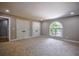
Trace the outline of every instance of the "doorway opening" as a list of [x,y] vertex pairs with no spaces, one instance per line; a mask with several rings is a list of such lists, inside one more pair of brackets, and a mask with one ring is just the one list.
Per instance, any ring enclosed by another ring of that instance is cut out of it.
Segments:
[[0,42],[9,41],[9,19],[8,18],[0,17]]
[[60,22],[54,21],[56,22],[52,22],[49,27],[49,34],[50,36],[61,37],[63,36],[63,26]]

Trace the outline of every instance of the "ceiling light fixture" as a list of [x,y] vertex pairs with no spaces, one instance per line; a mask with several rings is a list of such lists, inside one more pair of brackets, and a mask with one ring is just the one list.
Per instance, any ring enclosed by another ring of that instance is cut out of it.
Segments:
[[6,11],[5,9],[5,12],[9,12],[11,11],[7,9]]
[[74,12],[69,13],[72,15],[74,15]]

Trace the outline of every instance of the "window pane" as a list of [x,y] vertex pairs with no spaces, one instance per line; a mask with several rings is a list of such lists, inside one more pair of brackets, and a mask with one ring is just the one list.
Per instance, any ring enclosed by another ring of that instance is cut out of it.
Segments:
[[50,24],[50,34],[53,36],[58,36],[62,37],[62,28],[63,28],[60,22],[52,22],[54,23]]

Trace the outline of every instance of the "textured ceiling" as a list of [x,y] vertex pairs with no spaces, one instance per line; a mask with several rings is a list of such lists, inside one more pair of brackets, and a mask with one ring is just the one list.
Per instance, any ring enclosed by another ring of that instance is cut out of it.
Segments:
[[0,11],[2,12],[6,12],[3,10],[9,9],[10,11],[10,13],[8,14],[10,14],[23,17],[35,20],[40,20],[53,19],[61,17],[72,16],[70,13],[70,12],[74,12],[75,14],[73,15],[78,15],[79,13],[79,3],[77,2],[13,2],[15,3],[11,2],[0,2]]

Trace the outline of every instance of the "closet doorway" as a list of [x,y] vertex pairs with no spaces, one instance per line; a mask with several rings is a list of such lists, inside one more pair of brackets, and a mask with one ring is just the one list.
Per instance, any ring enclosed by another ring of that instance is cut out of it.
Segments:
[[36,37],[40,36],[40,22],[34,21],[32,23],[32,37]]

